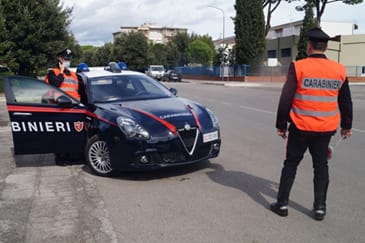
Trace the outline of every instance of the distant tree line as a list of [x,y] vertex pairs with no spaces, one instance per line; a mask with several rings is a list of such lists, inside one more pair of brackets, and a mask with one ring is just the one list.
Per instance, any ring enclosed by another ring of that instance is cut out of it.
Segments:
[[195,35],[196,34],[179,33],[170,40],[167,44],[153,43],[148,40],[141,32],[132,32],[128,33],[122,33],[116,37],[113,43],[107,43],[100,47],[90,46],[81,46],[83,54],[79,60],[93,66],[97,66],[104,65],[111,61],[122,61],[126,63],[129,69],[136,70],[141,70],[151,64],[159,64],[168,67],[183,66],[193,63],[197,63],[205,65],[210,65],[214,64],[214,60],[216,53],[214,44],[211,38],[207,35],[203,36]]

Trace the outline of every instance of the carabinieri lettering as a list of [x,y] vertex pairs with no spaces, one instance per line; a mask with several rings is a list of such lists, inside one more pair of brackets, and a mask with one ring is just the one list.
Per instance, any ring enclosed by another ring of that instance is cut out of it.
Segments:
[[322,89],[333,90],[337,90],[341,88],[341,86],[342,82],[338,80],[323,79],[315,78],[304,78],[302,84],[302,88]]
[[54,122],[11,122],[12,131],[15,132],[72,132],[71,129],[70,124],[67,122],[60,122],[56,121]]

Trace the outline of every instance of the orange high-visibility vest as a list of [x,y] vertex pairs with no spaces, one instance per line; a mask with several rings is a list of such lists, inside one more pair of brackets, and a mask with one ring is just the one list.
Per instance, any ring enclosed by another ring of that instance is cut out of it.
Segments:
[[346,71],[344,66],[331,60],[324,58],[312,58],[311,57],[294,62],[297,79],[297,89],[292,104],[290,114],[290,118],[297,128],[304,131],[321,132],[326,132],[335,131],[339,124],[340,118],[340,114],[338,106],[338,94],[342,85],[346,79]]
[[[78,92],[78,79],[76,73],[70,71],[70,75],[68,75],[64,74],[64,79],[60,86],[58,87],[74,98],[78,100],[80,100],[80,95]],[[60,69],[56,68],[54,68],[52,69],[56,76],[58,76],[60,73]],[[47,84],[48,82],[49,84],[48,76],[47,76],[45,80]]]

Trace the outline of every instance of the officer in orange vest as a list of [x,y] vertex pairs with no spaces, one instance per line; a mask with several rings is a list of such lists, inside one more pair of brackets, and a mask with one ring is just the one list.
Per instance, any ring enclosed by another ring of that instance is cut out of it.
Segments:
[[58,62],[57,67],[50,69],[47,74],[45,81],[48,83],[60,88],[72,97],[78,100],[80,100],[79,84],[78,79],[76,73],[70,70],[69,69],[71,63],[72,57],[72,53],[70,49],[65,49],[57,54],[58,58],[57,59]]
[[[346,139],[352,135],[352,101],[345,67],[334,61],[327,59],[324,53],[327,47],[329,36],[319,28],[313,28],[307,32],[307,58],[294,62],[290,65],[286,81],[283,87],[277,112],[276,126],[278,135],[287,140],[286,157],[281,173],[279,188],[276,202],[270,205],[270,209],[275,213],[283,217],[288,215],[289,194],[295,179],[297,168],[303,157],[306,150],[308,149],[312,157],[314,172],[314,192],[313,217],[317,220],[323,220],[326,214],[326,198],[329,180],[327,153],[331,137],[335,134],[339,124],[341,128],[341,136]],[[289,122],[289,126],[287,139],[287,126]]]
[[[54,86],[58,87],[77,100],[80,101],[80,92],[82,89],[78,80],[76,73],[70,70],[69,69],[71,63],[72,57],[72,53],[70,49],[65,49],[57,54],[57,60],[58,62],[57,67],[48,70],[47,77],[46,75],[45,81],[50,84]],[[72,162],[74,155],[66,153],[55,153],[55,163],[58,165],[65,166],[67,163]],[[53,93],[52,95],[54,100],[56,98],[57,94]]]

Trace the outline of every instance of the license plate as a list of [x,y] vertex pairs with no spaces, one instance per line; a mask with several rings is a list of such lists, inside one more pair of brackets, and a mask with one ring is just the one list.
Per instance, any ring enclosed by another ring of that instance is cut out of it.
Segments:
[[203,135],[203,142],[205,143],[219,139],[218,138],[218,131],[213,132],[204,134]]

